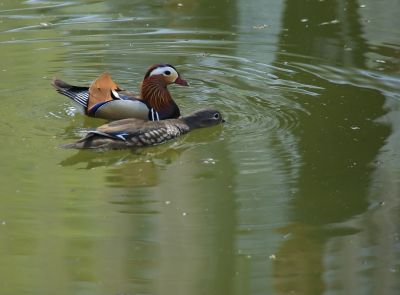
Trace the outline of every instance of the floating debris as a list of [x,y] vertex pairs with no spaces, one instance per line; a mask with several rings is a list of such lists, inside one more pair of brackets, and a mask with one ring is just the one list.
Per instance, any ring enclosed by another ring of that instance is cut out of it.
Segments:
[[61,119],[62,117],[61,116],[54,114],[56,113],[51,112],[47,113],[51,116],[52,116],[56,118]]
[[269,27],[269,25],[265,24],[256,24],[258,25],[254,25],[253,28],[254,29],[259,30],[264,29]]
[[287,239],[291,237],[293,235],[290,233],[288,233],[284,235],[283,238],[283,239]]
[[334,19],[334,20],[326,22],[323,22],[318,25],[320,26],[327,25],[336,24],[340,23],[340,21],[336,19]]
[[209,158],[202,161],[204,162],[202,163],[207,164],[216,164],[216,162],[213,158]]
[[40,27],[45,28],[50,26],[52,24],[50,23],[42,22],[38,25],[40,25]]

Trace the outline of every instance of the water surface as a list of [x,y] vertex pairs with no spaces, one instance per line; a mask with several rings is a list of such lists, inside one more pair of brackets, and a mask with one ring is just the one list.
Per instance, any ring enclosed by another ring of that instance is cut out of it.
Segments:
[[[0,1],[0,78],[2,82],[0,115],[2,147],[0,153],[0,294],[290,294],[396,294],[400,288],[400,180],[400,63],[399,3],[395,0],[371,1],[260,1],[190,1],[9,1]],[[55,76],[76,84],[87,85],[103,71],[108,71],[123,88],[137,91],[143,75],[149,66],[161,62],[173,63],[192,87],[171,86],[170,90],[183,113],[210,106],[220,109],[230,124],[196,131],[173,142],[146,149],[104,152],[62,150],[58,146],[80,138],[79,129],[98,126],[106,121],[84,117],[71,102],[51,89],[50,80]]]

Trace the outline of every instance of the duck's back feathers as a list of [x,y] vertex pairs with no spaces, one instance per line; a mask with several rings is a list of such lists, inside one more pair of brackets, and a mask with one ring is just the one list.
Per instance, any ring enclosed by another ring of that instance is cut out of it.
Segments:
[[112,122],[101,126],[95,130],[89,131],[85,137],[74,143],[61,146],[65,148],[92,149],[117,149],[150,146],[159,144],[175,138],[190,131],[189,127],[185,123],[178,119],[173,119],[162,121],[147,121],[133,118],[129,118]]

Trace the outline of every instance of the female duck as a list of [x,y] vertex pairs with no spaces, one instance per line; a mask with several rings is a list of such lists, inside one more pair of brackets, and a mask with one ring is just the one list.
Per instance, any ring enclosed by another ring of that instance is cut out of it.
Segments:
[[194,129],[212,126],[224,122],[219,111],[211,109],[203,109],[193,112],[192,114],[175,119],[169,119],[161,121],[151,121],[131,118],[115,121],[101,126],[94,130],[88,132],[86,136],[74,143],[62,146],[65,148],[88,149],[118,149],[139,147],[157,145],[173,139]]
[[146,73],[143,81],[141,85],[141,93],[140,98],[122,89],[113,81],[108,73],[104,73],[98,78],[88,87],[74,86],[55,78],[52,83],[58,92],[70,98],[82,106],[85,112],[88,116],[112,120],[117,120],[127,118],[135,118],[151,120],[162,120],[172,118],[177,118],[181,115],[179,108],[172,98],[167,88],[168,84],[177,84],[185,86],[189,85],[187,81],[183,79],[174,67],[168,64],[159,64],[151,67]]

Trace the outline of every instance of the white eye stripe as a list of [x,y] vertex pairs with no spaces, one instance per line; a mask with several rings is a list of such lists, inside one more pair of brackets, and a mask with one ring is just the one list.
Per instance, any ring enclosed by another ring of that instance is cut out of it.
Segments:
[[169,75],[174,75],[178,76],[178,74],[174,68],[167,66],[163,66],[165,67],[159,67],[153,70],[150,74],[150,76],[157,75],[161,75],[168,71],[172,74]]

